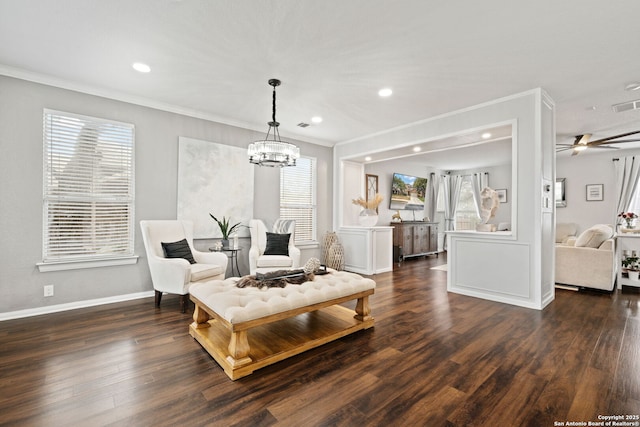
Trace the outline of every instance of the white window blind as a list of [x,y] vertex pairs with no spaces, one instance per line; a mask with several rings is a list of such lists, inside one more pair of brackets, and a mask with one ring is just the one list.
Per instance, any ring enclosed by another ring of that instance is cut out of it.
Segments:
[[43,262],[55,262],[103,259],[113,257],[132,256],[134,248],[134,125],[110,121],[96,118],[49,110],[44,110],[44,176],[43,219],[44,225],[43,248]]
[[316,241],[316,160],[312,158],[300,157],[295,167],[282,167],[280,174],[280,218],[285,219],[292,219],[296,220],[295,240],[297,244],[302,244],[308,242]]

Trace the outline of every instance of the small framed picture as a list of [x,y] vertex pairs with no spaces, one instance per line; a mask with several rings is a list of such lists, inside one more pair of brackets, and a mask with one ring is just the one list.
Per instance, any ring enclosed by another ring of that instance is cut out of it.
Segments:
[[586,201],[603,201],[604,197],[604,184],[590,184],[586,186]]
[[507,189],[497,189],[494,191],[496,191],[500,203],[507,203]]

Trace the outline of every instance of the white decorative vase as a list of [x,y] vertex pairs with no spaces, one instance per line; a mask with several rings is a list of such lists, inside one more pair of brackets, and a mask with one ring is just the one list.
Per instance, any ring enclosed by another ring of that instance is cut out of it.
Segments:
[[363,209],[360,213],[358,219],[359,225],[366,227],[372,227],[376,225],[378,220],[378,215],[375,210],[371,209]]

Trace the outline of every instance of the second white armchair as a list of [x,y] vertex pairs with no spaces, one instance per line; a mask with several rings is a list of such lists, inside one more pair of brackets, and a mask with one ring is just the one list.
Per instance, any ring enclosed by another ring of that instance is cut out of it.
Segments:
[[252,219],[249,223],[251,235],[251,247],[249,253],[249,258],[250,274],[254,275],[257,271],[261,273],[278,270],[294,269],[300,267],[300,249],[295,246],[295,221],[279,219],[275,221],[272,231],[268,230],[263,221],[256,219]]

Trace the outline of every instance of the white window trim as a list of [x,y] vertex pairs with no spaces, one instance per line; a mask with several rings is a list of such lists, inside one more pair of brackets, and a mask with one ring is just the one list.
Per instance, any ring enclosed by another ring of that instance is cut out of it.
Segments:
[[40,272],[45,272],[58,271],[105,267],[112,266],[136,264],[139,257],[140,256],[135,255],[131,256],[121,257],[116,258],[66,261],[40,262],[36,264]]

